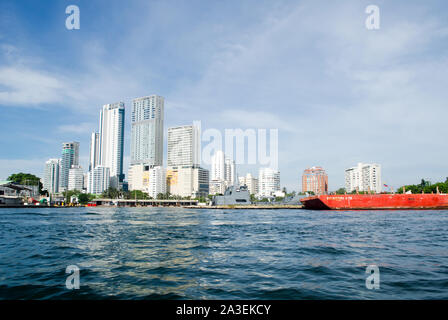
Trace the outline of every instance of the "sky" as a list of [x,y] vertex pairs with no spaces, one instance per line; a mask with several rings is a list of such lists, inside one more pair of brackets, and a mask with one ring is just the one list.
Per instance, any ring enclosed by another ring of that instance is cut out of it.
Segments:
[[[123,1],[1,0],[0,5],[0,159],[0,180],[15,172],[29,172],[42,177],[46,159],[60,157],[62,142],[80,141],[80,164],[88,168],[90,133],[98,129],[98,116],[102,105],[122,101],[126,104],[125,154],[125,175],[130,157],[130,116],[132,99],[157,93],[165,98],[165,134],[168,127],[187,124],[200,119],[203,129],[278,129],[280,184],[290,190],[300,190],[301,174],[306,167],[321,166],[328,172],[330,191],[344,186],[344,170],[360,162],[381,164],[383,182],[396,188],[404,184],[418,183],[422,178],[435,182],[448,178],[447,120],[448,116],[448,3],[441,1],[380,0],[302,1],[271,0],[181,1]],[[68,30],[65,26],[67,6],[74,4],[80,8],[80,30]],[[368,30],[365,25],[367,5],[376,5],[380,10],[380,29]],[[238,174],[257,173],[259,165],[242,165],[237,167]]]

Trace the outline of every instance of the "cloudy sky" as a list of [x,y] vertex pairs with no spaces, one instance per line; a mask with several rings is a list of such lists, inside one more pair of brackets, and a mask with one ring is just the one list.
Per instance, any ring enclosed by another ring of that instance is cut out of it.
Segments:
[[[103,104],[124,101],[126,106],[125,174],[130,152],[130,106],[133,98],[153,94],[164,95],[166,127],[202,120],[202,128],[279,129],[279,164],[282,186],[297,191],[301,174],[306,167],[320,165],[327,170],[331,190],[343,186],[344,169],[360,162],[375,162],[383,165],[383,182],[396,187],[425,178],[433,181],[444,180],[448,175],[447,123],[448,113],[448,5],[445,1],[373,0],[309,1],[233,0],[219,1],[91,1],[49,1],[1,0],[0,8],[0,179],[20,170],[42,176],[45,160],[60,156],[62,142],[75,140],[81,143],[81,163],[87,168],[89,133],[97,129],[99,110]],[[72,4],[80,6],[81,30],[67,30],[65,8]],[[365,27],[366,7],[372,3],[380,8],[380,30],[369,30]],[[257,173],[258,166],[238,167],[238,174]]]

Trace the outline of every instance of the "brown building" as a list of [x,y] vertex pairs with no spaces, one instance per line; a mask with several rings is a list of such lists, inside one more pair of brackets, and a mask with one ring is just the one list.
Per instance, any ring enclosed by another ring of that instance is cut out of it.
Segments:
[[302,177],[302,192],[313,192],[317,195],[322,194],[328,194],[328,176],[325,171],[322,167],[312,167],[304,170]]

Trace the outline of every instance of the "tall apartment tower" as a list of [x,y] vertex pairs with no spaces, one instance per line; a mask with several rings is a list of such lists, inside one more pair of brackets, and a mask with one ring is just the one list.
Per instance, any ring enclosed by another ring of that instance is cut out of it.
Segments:
[[101,194],[109,188],[111,179],[110,178],[110,168],[100,165],[98,165],[88,173],[87,192],[94,194]]
[[316,166],[304,170],[302,177],[302,192],[312,192],[316,195],[322,195],[328,193],[328,176],[325,171],[322,167],[314,167]]
[[207,196],[209,191],[209,171],[200,167],[200,127],[195,124],[168,128],[168,166],[166,175],[167,181],[167,191],[174,195],[195,197],[202,196]]
[[259,195],[262,197],[269,197],[273,196],[276,192],[281,191],[280,186],[280,172],[271,168],[261,168],[259,171]]
[[99,157],[100,147],[100,134],[96,132],[91,133],[90,148],[90,152],[89,167],[89,171],[93,170],[96,166],[100,164],[99,162],[100,156]]
[[79,165],[79,142],[67,142],[62,144],[62,153],[60,166],[59,185],[59,192],[63,192],[63,191],[67,190],[68,186],[69,178],[69,172],[70,168],[74,165]]
[[168,146],[167,155],[168,157],[167,162],[168,166],[200,166],[200,136],[199,128],[194,124],[192,125],[188,125],[176,127],[172,127],[168,129]]
[[99,134],[99,157],[98,164],[109,168],[110,180],[110,186],[119,189],[124,179],[123,168],[124,131],[125,108],[123,102],[104,105],[100,113]]
[[163,135],[164,113],[164,98],[156,95],[153,95],[144,97],[133,99],[131,119],[131,165],[138,164],[143,164],[151,166],[163,166]]
[[345,170],[345,184],[347,192],[359,191],[364,192],[369,192],[382,193],[381,165],[377,164],[370,164],[358,163],[357,167],[353,167]]
[[50,160],[46,161],[45,168],[43,183],[43,189],[47,190],[49,194],[54,194],[59,192],[59,188],[60,168],[60,159],[48,159]]
[[234,186],[236,183],[236,178],[235,161],[225,157],[225,155],[222,150],[217,150],[214,154],[211,159],[211,180],[216,186],[220,182],[224,182],[225,187]]
[[73,190],[82,191],[84,186],[84,172],[81,166],[77,165],[73,165],[69,170],[69,175],[68,190]]
[[227,186],[234,186],[236,182],[235,162],[235,161],[228,158],[226,158],[225,163],[224,172],[225,170],[225,181]]
[[223,151],[219,150],[217,150],[211,158],[211,180],[225,181],[225,156]]

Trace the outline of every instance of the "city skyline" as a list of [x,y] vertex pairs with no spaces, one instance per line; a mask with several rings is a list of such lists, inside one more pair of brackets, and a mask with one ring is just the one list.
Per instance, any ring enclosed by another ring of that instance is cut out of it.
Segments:
[[[5,142],[0,158],[0,178],[7,178],[10,173],[25,171],[43,177],[43,165],[48,159],[58,157],[60,142],[80,141],[80,165],[86,170],[89,166],[89,133],[96,129],[96,117],[99,107],[112,101],[123,101],[128,109],[125,122],[124,172],[128,170],[130,159],[130,108],[132,99],[154,93],[166,97],[166,128],[202,120],[203,128],[279,128],[279,161],[282,185],[291,190],[298,190],[298,180],[303,169],[313,166],[323,166],[329,177],[329,190],[335,190],[344,186],[344,170],[358,162],[381,163],[384,182],[394,186],[416,183],[422,178],[435,182],[446,179],[446,148],[436,139],[429,139],[423,132],[443,138],[447,96],[442,84],[447,82],[445,52],[447,32],[444,24],[447,14],[443,1],[436,1],[431,9],[417,2],[396,3],[380,2],[382,24],[380,30],[370,31],[364,27],[366,2],[352,3],[325,3],[324,7],[311,1],[259,2],[220,4],[206,4],[207,17],[195,10],[194,5],[150,4],[133,1],[126,5],[117,3],[79,1],[81,16],[81,30],[65,30],[65,2],[40,4],[4,1],[0,6],[2,30],[8,30],[8,34],[1,34],[0,63],[0,107],[3,119],[1,134],[15,133],[14,137]],[[119,11],[124,23],[119,26],[111,25],[108,19],[97,19],[98,11],[106,17]],[[258,166],[240,167],[239,172],[257,175]],[[161,17],[175,16],[178,27]],[[27,16],[22,13],[23,5],[29,7]]]

